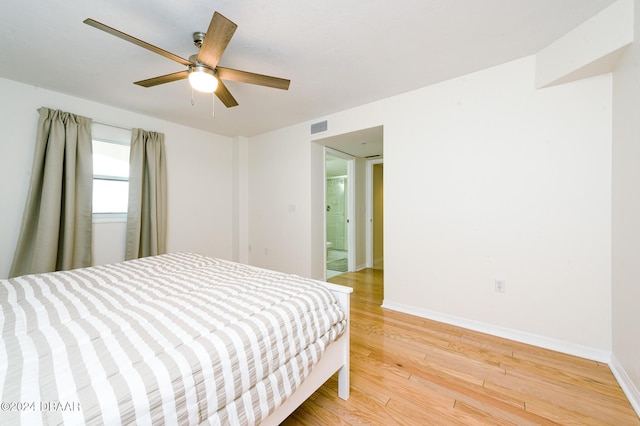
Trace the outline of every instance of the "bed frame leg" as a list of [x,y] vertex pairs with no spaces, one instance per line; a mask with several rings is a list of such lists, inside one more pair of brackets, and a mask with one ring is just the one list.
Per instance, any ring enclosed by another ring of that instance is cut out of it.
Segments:
[[344,400],[348,400],[350,392],[350,378],[349,365],[348,363],[342,366],[339,370],[338,375],[338,396]]
[[[335,286],[341,290],[334,292],[340,307],[346,315],[346,325],[344,335],[340,338],[342,347],[341,350],[342,352],[340,356],[341,357],[342,365],[338,371],[338,397],[346,401],[349,397],[350,391],[350,306],[350,296],[352,292],[352,288]],[[332,286],[334,284],[327,284],[328,286]]]

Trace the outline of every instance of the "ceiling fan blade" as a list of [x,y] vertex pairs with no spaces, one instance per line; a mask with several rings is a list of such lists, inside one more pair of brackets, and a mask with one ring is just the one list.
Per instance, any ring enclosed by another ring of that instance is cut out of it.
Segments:
[[135,82],[134,84],[145,87],[150,87],[179,80],[188,78],[189,74],[188,70],[178,72],[169,74],[148,79],[140,81]]
[[218,76],[222,79],[258,85],[270,87],[284,90],[288,90],[290,84],[290,80],[244,71],[221,67],[217,67]]
[[237,25],[219,13],[215,11],[197,57],[197,61],[202,63],[213,69],[216,67],[223,53],[231,39],[237,27]]
[[191,62],[174,54],[157,47],[132,36],[90,18],[86,18],[83,22],[88,25],[101,30],[137,45],[172,60],[187,66],[191,65]]
[[217,88],[215,92],[217,96],[227,108],[233,107],[238,105],[238,103],[229,91],[222,81],[219,80]]

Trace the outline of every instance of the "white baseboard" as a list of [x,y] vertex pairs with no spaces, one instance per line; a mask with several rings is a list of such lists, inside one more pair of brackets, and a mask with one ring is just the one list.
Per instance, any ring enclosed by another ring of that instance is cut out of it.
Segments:
[[520,342],[568,354],[609,364],[611,360],[611,352],[559,340],[521,331],[497,326],[425,309],[384,300],[381,307],[428,319],[461,327]]
[[617,380],[632,406],[640,418],[640,392],[626,372],[621,364],[613,354],[609,366],[616,379]]

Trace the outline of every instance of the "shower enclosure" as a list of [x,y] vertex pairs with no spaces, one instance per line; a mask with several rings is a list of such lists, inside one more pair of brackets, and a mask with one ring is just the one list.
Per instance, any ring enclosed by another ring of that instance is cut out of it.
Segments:
[[347,198],[346,175],[327,178],[327,198],[326,202],[327,206],[327,241],[334,250],[348,251],[346,204],[347,206]]
[[352,178],[354,159],[346,158],[344,154],[326,148],[325,163],[325,185],[326,263],[326,277],[329,278],[351,270],[353,245],[353,238],[350,223],[350,215],[353,208],[351,199],[353,195]]

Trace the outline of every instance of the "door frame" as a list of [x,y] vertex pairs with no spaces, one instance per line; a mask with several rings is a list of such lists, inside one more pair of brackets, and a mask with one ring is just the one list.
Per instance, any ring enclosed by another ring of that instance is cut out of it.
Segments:
[[365,185],[366,197],[365,203],[366,219],[366,268],[373,268],[373,168],[375,164],[384,164],[384,159],[378,159],[366,160],[366,181]]
[[[356,226],[355,219],[355,192],[356,188],[355,181],[355,161],[356,157],[325,146],[323,158],[324,164],[324,179],[323,186],[324,190],[323,199],[326,205],[327,193],[327,180],[326,161],[327,155],[343,159],[347,161],[347,225],[347,251],[348,271],[351,272],[355,271],[356,240],[355,233]],[[324,272],[326,280],[326,274],[327,252],[326,248],[327,234],[327,217],[325,208],[324,217],[324,228],[323,232],[325,244],[324,257]]]

